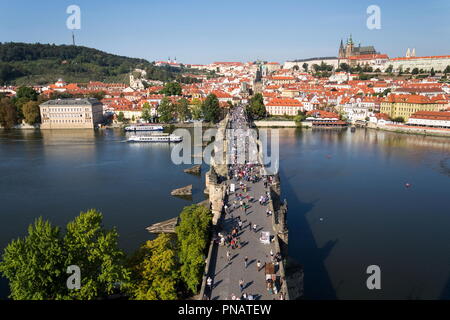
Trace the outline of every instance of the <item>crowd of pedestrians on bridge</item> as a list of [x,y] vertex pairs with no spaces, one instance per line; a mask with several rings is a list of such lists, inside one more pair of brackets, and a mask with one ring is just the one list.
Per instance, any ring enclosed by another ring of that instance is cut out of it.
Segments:
[[[230,129],[241,129],[233,142],[229,147],[229,153],[231,151],[232,163],[228,168],[228,173],[227,200],[233,193],[234,201],[228,200],[224,205],[225,219],[231,219],[233,225],[230,232],[223,230],[219,232],[216,240],[219,245],[227,247],[226,254],[228,265],[231,265],[234,256],[233,251],[238,250],[249,243],[242,243],[240,236],[245,230],[252,231],[257,234],[260,230],[257,224],[253,224],[247,217],[248,211],[257,201],[248,193],[254,189],[251,186],[263,180],[265,193],[259,196],[259,206],[267,206],[270,199],[269,187],[272,182],[272,177],[263,176],[262,166],[256,161],[253,162],[249,161],[248,136],[245,131],[248,129],[248,122],[242,105],[233,109],[231,114]],[[259,296],[258,294],[250,294],[245,291],[246,287],[244,279],[239,279],[240,296],[233,293],[226,299],[237,300],[253,300]],[[284,296],[275,282],[271,280],[267,280],[267,290],[283,301]],[[278,263],[281,259],[280,253],[274,253],[272,248],[270,251],[270,263]],[[264,269],[267,264],[258,260],[256,264],[258,273]],[[249,264],[249,257],[245,256],[242,266],[244,270],[244,275]],[[210,293],[213,287],[213,279],[209,276],[206,283]],[[271,209],[267,208],[266,213],[267,218],[272,215]],[[244,163],[237,163],[242,156],[246,159]],[[238,144],[244,144],[246,148],[238,148]],[[246,155],[240,155],[238,151],[245,151]],[[253,237],[255,241],[260,241],[259,236]],[[261,281],[265,280],[265,276],[261,276]]]

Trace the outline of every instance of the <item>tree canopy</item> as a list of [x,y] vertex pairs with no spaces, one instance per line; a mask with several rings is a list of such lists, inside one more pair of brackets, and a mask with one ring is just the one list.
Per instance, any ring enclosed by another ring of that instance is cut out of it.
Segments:
[[[105,230],[102,225],[103,214],[95,210],[84,212],[67,224],[66,233],[61,233],[59,228],[52,226],[50,222],[39,218],[28,228],[28,233],[25,237],[14,240],[5,248],[0,265],[0,271],[9,281],[12,299],[19,300],[68,299],[94,299],[108,296],[129,280],[129,272],[124,266],[124,254],[118,247],[117,241],[118,235],[115,230]],[[69,290],[65,284],[70,275],[66,273],[67,267],[71,265],[78,265],[81,270],[81,290]]]
[[180,121],[184,121],[191,118],[191,112],[189,108],[189,104],[187,99],[183,98],[181,98],[175,105],[175,110],[177,114],[177,116]]
[[166,96],[178,96],[182,94],[182,89],[181,85],[177,82],[167,82],[164,87],[160,92]]
[[159,121],[163,123],[167,123],[173,120],[174,116],[174,107],[170,100],[167,98],[163,98],[158,108]]
[[264,100],[262,94],[260,93],[256,93],[250,100],[247,112],[248,111],[250,115],[253,119],[257,119],[265,117],[267,112],[264,104]]
[[205,250],[206,250],[209,238],[209,229],[211,222],[211,217],[210,210],[204,206],[192,205],[184,208],[180,216],[180,222],[176,229],[176,233],[178,240],[180,249],[179,256],[181,267],[181,277],[190,291],[196,294],[201,278],[205,263]]
[[173,236],[166,234],[161,234],[155,239],[147,242],[140,248],[131,261],[133,276],[133,284],[131,294],[132,298],[138,300],[172,300],[177,299],[177,289],[180,280],[179,273],[179,266],[177,254],[177,246],[176,241]]
[[[163,81],[173,81],[185,70],[181,68],[173,68],[169,66],[157,66],[144,59],[131,58],[107,53],[91,48],[80,46],[67,45],[12,43],[0,43],[0,84],[46,84],[61,78],[69,82],[103,81],[108,82],[127,82],[129,71],[138,68],[146,70],[148,79]],[[188,79],[185,81],[196,81]]]
[[33,125],[40,122],[40,113],[39,102],[35,101],[29,101],[23,105],[22,108],[22,112],[25,122],[31,125]]
[[220,119],[221,110],[220,109],[220,105],[216,95],[212,94],[209,94],[206,98],[202,105],[202,113],[205,120],[206,121],[214,123],[218,122]]
[[0,99],[0,125],[5,128],[8,129],[12,128],[13,126],[17,124],[18,117],[17,112],[17,110],[15,106],[10,98],[5,97]]

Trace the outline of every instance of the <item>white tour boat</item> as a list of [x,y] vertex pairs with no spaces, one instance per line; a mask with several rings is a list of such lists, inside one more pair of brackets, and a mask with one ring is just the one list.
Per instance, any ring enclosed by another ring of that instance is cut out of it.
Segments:
[[125,131],[163,131],[164,127],[160,125],[148,124],[142,124],[138,125],[133,125],[125,127]]
[[167,134],[159,134],[155,135],[141,136],[134,135],[129,137],[127,141],[130,142],[172,142],[177,143],[175,142],[180,142],[183,140],[182,136],[171,135]]

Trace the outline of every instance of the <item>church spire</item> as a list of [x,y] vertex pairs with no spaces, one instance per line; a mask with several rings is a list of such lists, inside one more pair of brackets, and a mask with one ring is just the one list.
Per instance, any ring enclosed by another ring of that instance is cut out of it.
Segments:
[[348,44],[349,44],[353,45],[352,34],[350,34],[350,38],[348,40]]

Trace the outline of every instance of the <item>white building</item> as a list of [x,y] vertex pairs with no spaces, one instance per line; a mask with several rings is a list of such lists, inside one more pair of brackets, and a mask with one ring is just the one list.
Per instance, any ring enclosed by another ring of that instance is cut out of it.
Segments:
[[424,111],[420,111],[411,115],[407,123],[409,125],[445,128],[450,128],[450,112],[446,111],[442,112]]
[[266,109],[269,114],[272,115],[281,115],[281,116],[285,115],[294,116],[298,114],[298,111],[302,110],[302,108],[303,104],[299,101],[295,99],[289,98],[275,98],[271,100],[266,104]]
[[404,71],[409,68],[411,72],[415,68],[419,69],[423,69],[425,71],[431,71],[432,68],[436,71],[444,71],[448,65],[450,67],[450,55],[446,56],[435,56],[413,57],[403,57],[391,59],[388,64],[393,66],[394,71],[399,71],[400,69]]

